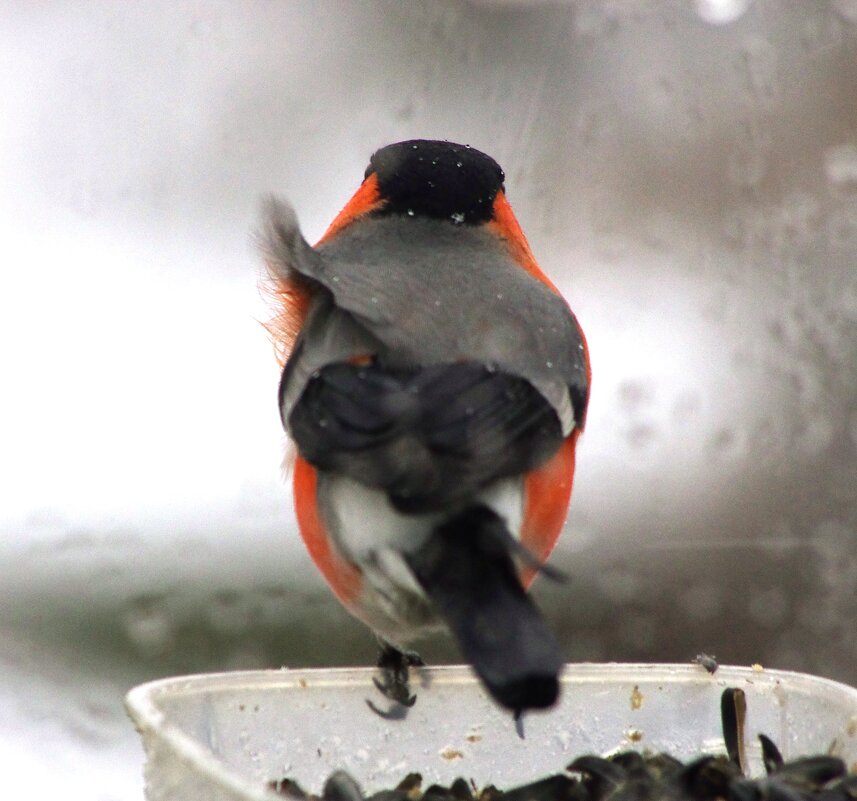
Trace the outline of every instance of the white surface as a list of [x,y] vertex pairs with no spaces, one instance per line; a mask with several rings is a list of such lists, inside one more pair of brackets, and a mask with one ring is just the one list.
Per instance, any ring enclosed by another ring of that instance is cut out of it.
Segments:
[[[327,597],[297,539],[280,473],[281,437],[275,402],[277,373],[263,330],[252,230],[259,196],[273,190],[291,199],[309,239],[315,239],[354,190],[373,149],[408,136],[449,138],[485,149],[505,167],[509,197],[539,259],[569,298],[590,340],[595,382],[567,532],[554,557],[573,581],[538,589],[572,659],[684,659],[705,648],[730,661],[757,661],[854,680],[857,503],[857,181],[857,28],[853,2],[672,2],[484,3],[260,2],[4,3],[0,8],[0,364],[0,663],[5,727],[0,752],[10,758],[4,786],[35,795],[57,783],[68,801],[140,798],[139,752],[118,700],[133,682],[179,670],[368,660],[371,645]],[[33,769],[46,778],[33,791]]]

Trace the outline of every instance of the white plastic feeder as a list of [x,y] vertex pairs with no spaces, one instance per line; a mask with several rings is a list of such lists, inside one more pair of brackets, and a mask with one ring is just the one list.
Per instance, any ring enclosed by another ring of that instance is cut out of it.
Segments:
[[283,798],[267,788],[268,781],[288,776],[316,794],[333,770],[346,769],[367,793],[396,785],[409,771],[422,773],[424,787],[461,776],[481,786],[491,783],[504,789],[561,771],[574,758],[585,753],[603,754],[624,749],[666,751],[683,760],[703,753],[723,753],[719,697],[726,686],[743,688],[747,702],[746,743],[753,774],[762,772],[757,733],[769,735],[787,760],[805,754],[830,753],[841,756],[850,767],[857,763],[857,689],[805,674],[723,666],[712,676],[696,665],[573,664],[564,671],[561,700],[553,710],[524,717],[524,739],[520,739],[511,716],[495,705],[485,694],[467,667],[436,667],[411,673],[417,702],[401,720],[384,720],[367,707],[366,698],[383,707],[383,700],[372,683],[372,669],[285,670],[213,674],[161,680],[138,686],[127,695],[126,705],[142,737],[147,757],[145,772],[148,801],[230,801]]

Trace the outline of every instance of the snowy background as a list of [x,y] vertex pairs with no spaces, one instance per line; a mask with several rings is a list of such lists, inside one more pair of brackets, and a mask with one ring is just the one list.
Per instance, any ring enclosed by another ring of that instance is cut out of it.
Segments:
[[[280,464],[283,443],[275,401],[278,373],[261,321],[267,313],[255,286],[260,267],[251,236],[261,195],[274,190],[294,202],[309,240],[316,239],[354,190],[373,149],[405,137],[446,138],[483,148],[506,168],[508,195],[542,265],[567,295],[589,338],[595,382],[569,522],[554,562],[572,575],[569,585],[538,584],[537,592],[572,660],[687,660],[703,649],[728,664],[757,662],[857,683],[857,4],[854,0],[590,0],[556,5],[506,2],[20,2],[0,2],[0,555],[0,763],[6,795],[93,801],[140,801],[142,752],[120,700],[139,681],[178,673],[253,667],[368,664],[375,658],[372,640],[330,597],[299,544]],[[421,649],[429,661],[454,661],[456,652],[440,638]]]

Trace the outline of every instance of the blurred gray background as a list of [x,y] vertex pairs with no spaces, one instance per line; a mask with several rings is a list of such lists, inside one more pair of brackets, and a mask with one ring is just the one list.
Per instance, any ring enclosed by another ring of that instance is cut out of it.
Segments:
[[[857,0],[591,0],[552,4],[503,2],[20,2],[0,3],[0,369],[0,761],[3,785],[31,798],[106,801],[140,799],[142,753],[120,703],[125,690],[139,681],[177,673],[257,667],[369,664],[376,655],[368,632],[339,608],[302,550],[280,466],[283,442],[275,401],[278,378],[256,283],[260,267],[251,236],[260,195],[274,190],[294,202],[308,238],[315,240],[355,189],[373,149],[404,137],[448,138],[486,150],[506,168],[508,196],[539,259],[569,299],[589,338],[595,380],[570,517],[553,562],[572,576],[568,584],[539,583],[536,592],[572,660],[688,660],[703,649],[726,663],[760,663],[857,682]],[[431,663],[457,659],[451,644],[439,638],[421,649]]]

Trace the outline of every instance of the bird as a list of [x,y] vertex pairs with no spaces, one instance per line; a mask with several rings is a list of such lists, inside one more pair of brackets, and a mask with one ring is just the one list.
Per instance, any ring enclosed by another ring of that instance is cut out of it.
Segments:
[[274,313],[268,325],[282,369],[277,400],[283,425],[294,445],[293,484],[296,519],[307,551],[341,604],[375,633],[381,645],[382,680],[375,683],[392,700],[406,706],[414,703],[407,684],[408,667],[422,663],[411,644],[445,626],[491,697],[517,715],[556,704],[564,658],[557,640],[527,590],[552,550],[564,524],[571,495],[578,438],[584,427],[592,379],[587,344],[577,318],[536,260],[507,199],[504,172],[495,160],[471,145],[416,138],[388,145],[375,151],[356,192],[313,247],[304,239],[293,207],[273,195],[265,198],[259,234]]

